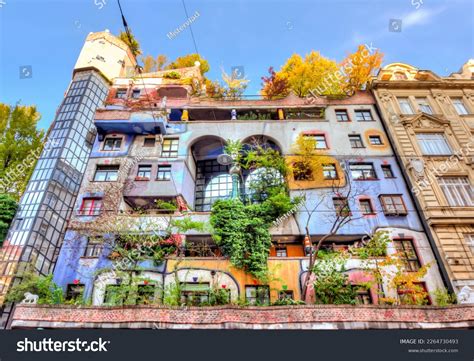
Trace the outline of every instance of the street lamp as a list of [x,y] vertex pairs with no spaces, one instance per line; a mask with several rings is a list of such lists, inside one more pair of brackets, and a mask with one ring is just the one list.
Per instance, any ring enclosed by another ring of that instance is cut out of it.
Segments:
[[217,157],[217,162],[222,165],[231,165],[229,172],[230,176],[231,174],[232,184],[231,199],[238,199],[240,195],[240,174],[241,168],[237,161],[237,154],[231,154],[233,155],[226,154],[222,154]]

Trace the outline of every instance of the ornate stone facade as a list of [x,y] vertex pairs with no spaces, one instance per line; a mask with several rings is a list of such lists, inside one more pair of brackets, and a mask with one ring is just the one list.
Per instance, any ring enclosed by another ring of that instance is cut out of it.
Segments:
[[418,201],[423,217],[431,231],[435,243],[460,303],[474,303],[474,198],[472,185],[474,181],[473,163],[474,151],[474,100],[472,95],[474,90],[474,60],[470,59],[459,72],[446,77],[441,77],[430,71],[423,71],[406,64],[396,63],[388,65],[382,69],[371,84],[390,138],[411,182],[412,190]]

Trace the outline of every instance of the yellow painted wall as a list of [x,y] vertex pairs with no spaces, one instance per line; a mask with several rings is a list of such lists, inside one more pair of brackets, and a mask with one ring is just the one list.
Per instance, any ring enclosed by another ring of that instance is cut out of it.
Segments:
[[[241,299],[245,299],[245,285],[256,285],[263,284],[248,274],[241,270],[237,269],[231,265],[229,260],[224,258],[196,258],[174,259],[170,258],[167,263],[167,272],[172,272],[177,269],[186,268],[213,270],[230,273],[238,283],[240,290],[240,295]],[[282,289],[285,284],[287,289],[293,291],[295,300],[299,300],[301,296],[299,281],[299,276],[301,271],[300,262],[300,258],[270,258],[268,262],[271,278],[269,283],[271,302],[278,300],[278,291]]]

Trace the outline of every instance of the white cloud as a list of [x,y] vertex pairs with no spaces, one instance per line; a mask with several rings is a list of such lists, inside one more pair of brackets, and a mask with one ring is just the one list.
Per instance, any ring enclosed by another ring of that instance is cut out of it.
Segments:
[[402,29],[406,29],[413,26],[422,25],[426,24],[430,22],[438,15],[445,11],[445,7],[431,9],[427,7],[424,7],[417,10],[410,12],[409,14],[402,18]]

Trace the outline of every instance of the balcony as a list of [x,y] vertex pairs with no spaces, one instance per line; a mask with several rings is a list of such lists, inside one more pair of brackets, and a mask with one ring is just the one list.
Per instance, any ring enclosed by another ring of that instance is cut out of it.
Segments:
[[167,120],[165,116],[156,113],[148,112],[134,112],[112,111],[98,111],[95,116],[94,123],[98,131],[99,141],[103,140],[103,137],[108,133],[116,132],[125,134],[146,135],[167,134]]

